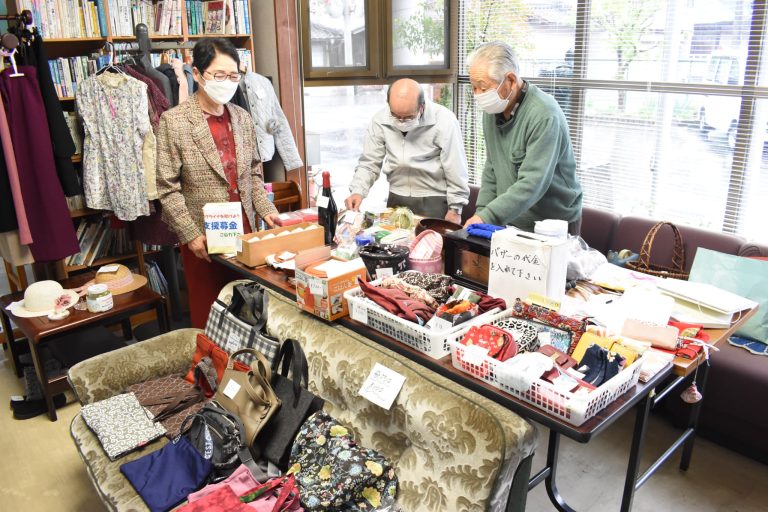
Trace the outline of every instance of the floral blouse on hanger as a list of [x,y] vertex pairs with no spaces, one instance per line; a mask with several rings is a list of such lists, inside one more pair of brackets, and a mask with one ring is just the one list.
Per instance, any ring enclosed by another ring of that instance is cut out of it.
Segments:
[[148,114],[147,85],[124,74],[106,72],[100,75],[91,77],[79,85],[77,93],[77,109],[83,121],[85,133],[83,168],[83,184],[87,206],[94,209],[110,210],[121,220],[130,221],[150,213],[148,201],[142,150],[145,134],[151,129]]

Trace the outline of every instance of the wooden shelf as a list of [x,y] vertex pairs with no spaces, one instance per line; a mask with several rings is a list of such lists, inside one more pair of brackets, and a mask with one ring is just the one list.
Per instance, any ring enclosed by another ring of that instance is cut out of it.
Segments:
[[[182,34],[171,34],[167,35],[150,35],[150,40],[182,40],[185,36]],[[132,42],[136,41],[136,36],[132,35],[127,36],[111,36],[110,40],[117,42]]]
[[[112,263],[123,261],[131,259],[137,258],[137,254],[135,253],[126,254],[117,256],[109,256],[95,260],[91,265],[75,265],[71,266],[69,265],[65,266],[66,272],[72,272],[89,269],[90,268],[95,268]],[[161,253],[157,250],[143,252],[144,256]]]
[[199,39],[209,37],[234,38],[247,38],[251,36],[248,34],[221,34],[213,33],[211,34],[205,34],[187,35],[188,39]]
[[92,42],[106,42],[108,38],[106,37],[91,37],[89,38],[85,37],[79,38],[52,38],[44,39],[44,43],[69,43]]
[[58,99],[61,101],[74,101],[75,99],[75,97],[59,97]]
[[71,157],[71,161],[74,163],[82,163],[83,160],[82,155],[74,155]]
[[103,213],[99,210],[96,210],[88,208],[84,208],[86,209],[70,210],[70,216],[73,218],[77,218]]

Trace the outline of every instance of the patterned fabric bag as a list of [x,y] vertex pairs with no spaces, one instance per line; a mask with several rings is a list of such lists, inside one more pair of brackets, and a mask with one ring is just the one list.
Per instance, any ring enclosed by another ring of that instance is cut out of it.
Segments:
[[291,452],[289,473],[295,474],[302,503],[306,511],[339,511],[350,512],[367,511],[393,505],[397,490],[398,481],[391,463],[375,450],[359,447],[351,437],[349,431],[324,411],[318,411],[307,420],[298,433]]
[[567,350],[562,351],[572,354],[580,339],[586,330],[587,324],[586,320],[582,319],[564,316],[554,311],[541,306],[528,304],[517,298],[513,307],[513,316],[529,320],[533,320],[552,327],[571,333],[570,345]]
[[[253,326],[242,320],[229,310],[229,305],[217,299],[212,305],[205,329],[205,335],[218,346],[229,354],[233,353],[243,348],[252,348],[262,353],[271,365],[275,359],[280,346],[280,341],[269,336],[262,331],[263,326]],[[249,366],[254,360],[252,355],[244,354],[239,360]]]
[[129,386],[126,391],[134,394],[141,405],[147,408],[154,416],[154,421],[161,423],[166,430],[166,436],[172,439],[182,433],[180,429],[183,422],[186,418],[199,412],[205,402],[205,398],[201,389],[188,382],[180,375],[171,375],[147,381]]
[[154,422],[152,414],[141,405],[133,393],[124,393],[82,407],[81,414],[85,422],[95,433],[111,461],[116,459],[164,435],[166,431],[162,425]]

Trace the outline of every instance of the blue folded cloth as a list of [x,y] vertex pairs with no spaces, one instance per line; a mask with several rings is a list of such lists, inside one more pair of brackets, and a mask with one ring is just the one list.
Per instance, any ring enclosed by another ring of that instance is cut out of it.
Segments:
[[467,227],[467,233],[472,236],[483,238],[490,240],[494,232],[506,229],[504,226],[498,226],[490,224],[485,224],[479,223],[477,224],[473,224]]

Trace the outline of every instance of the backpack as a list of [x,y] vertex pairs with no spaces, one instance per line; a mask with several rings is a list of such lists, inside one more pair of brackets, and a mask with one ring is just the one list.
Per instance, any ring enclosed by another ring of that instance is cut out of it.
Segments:
[[256,466],[251,453],[245,442],[245,429],[239,417],[223,408],[216,401],[210,401],[198,413],[186,418],[182,427],[182,432],[191,423],[185,435],[193,446],[199,451],[204,458],[211,461],[213,469],[208,479],[209,484],[224,479],[233,473],[237,467],[242,464],[246,465],[257,479],[264,473]]

